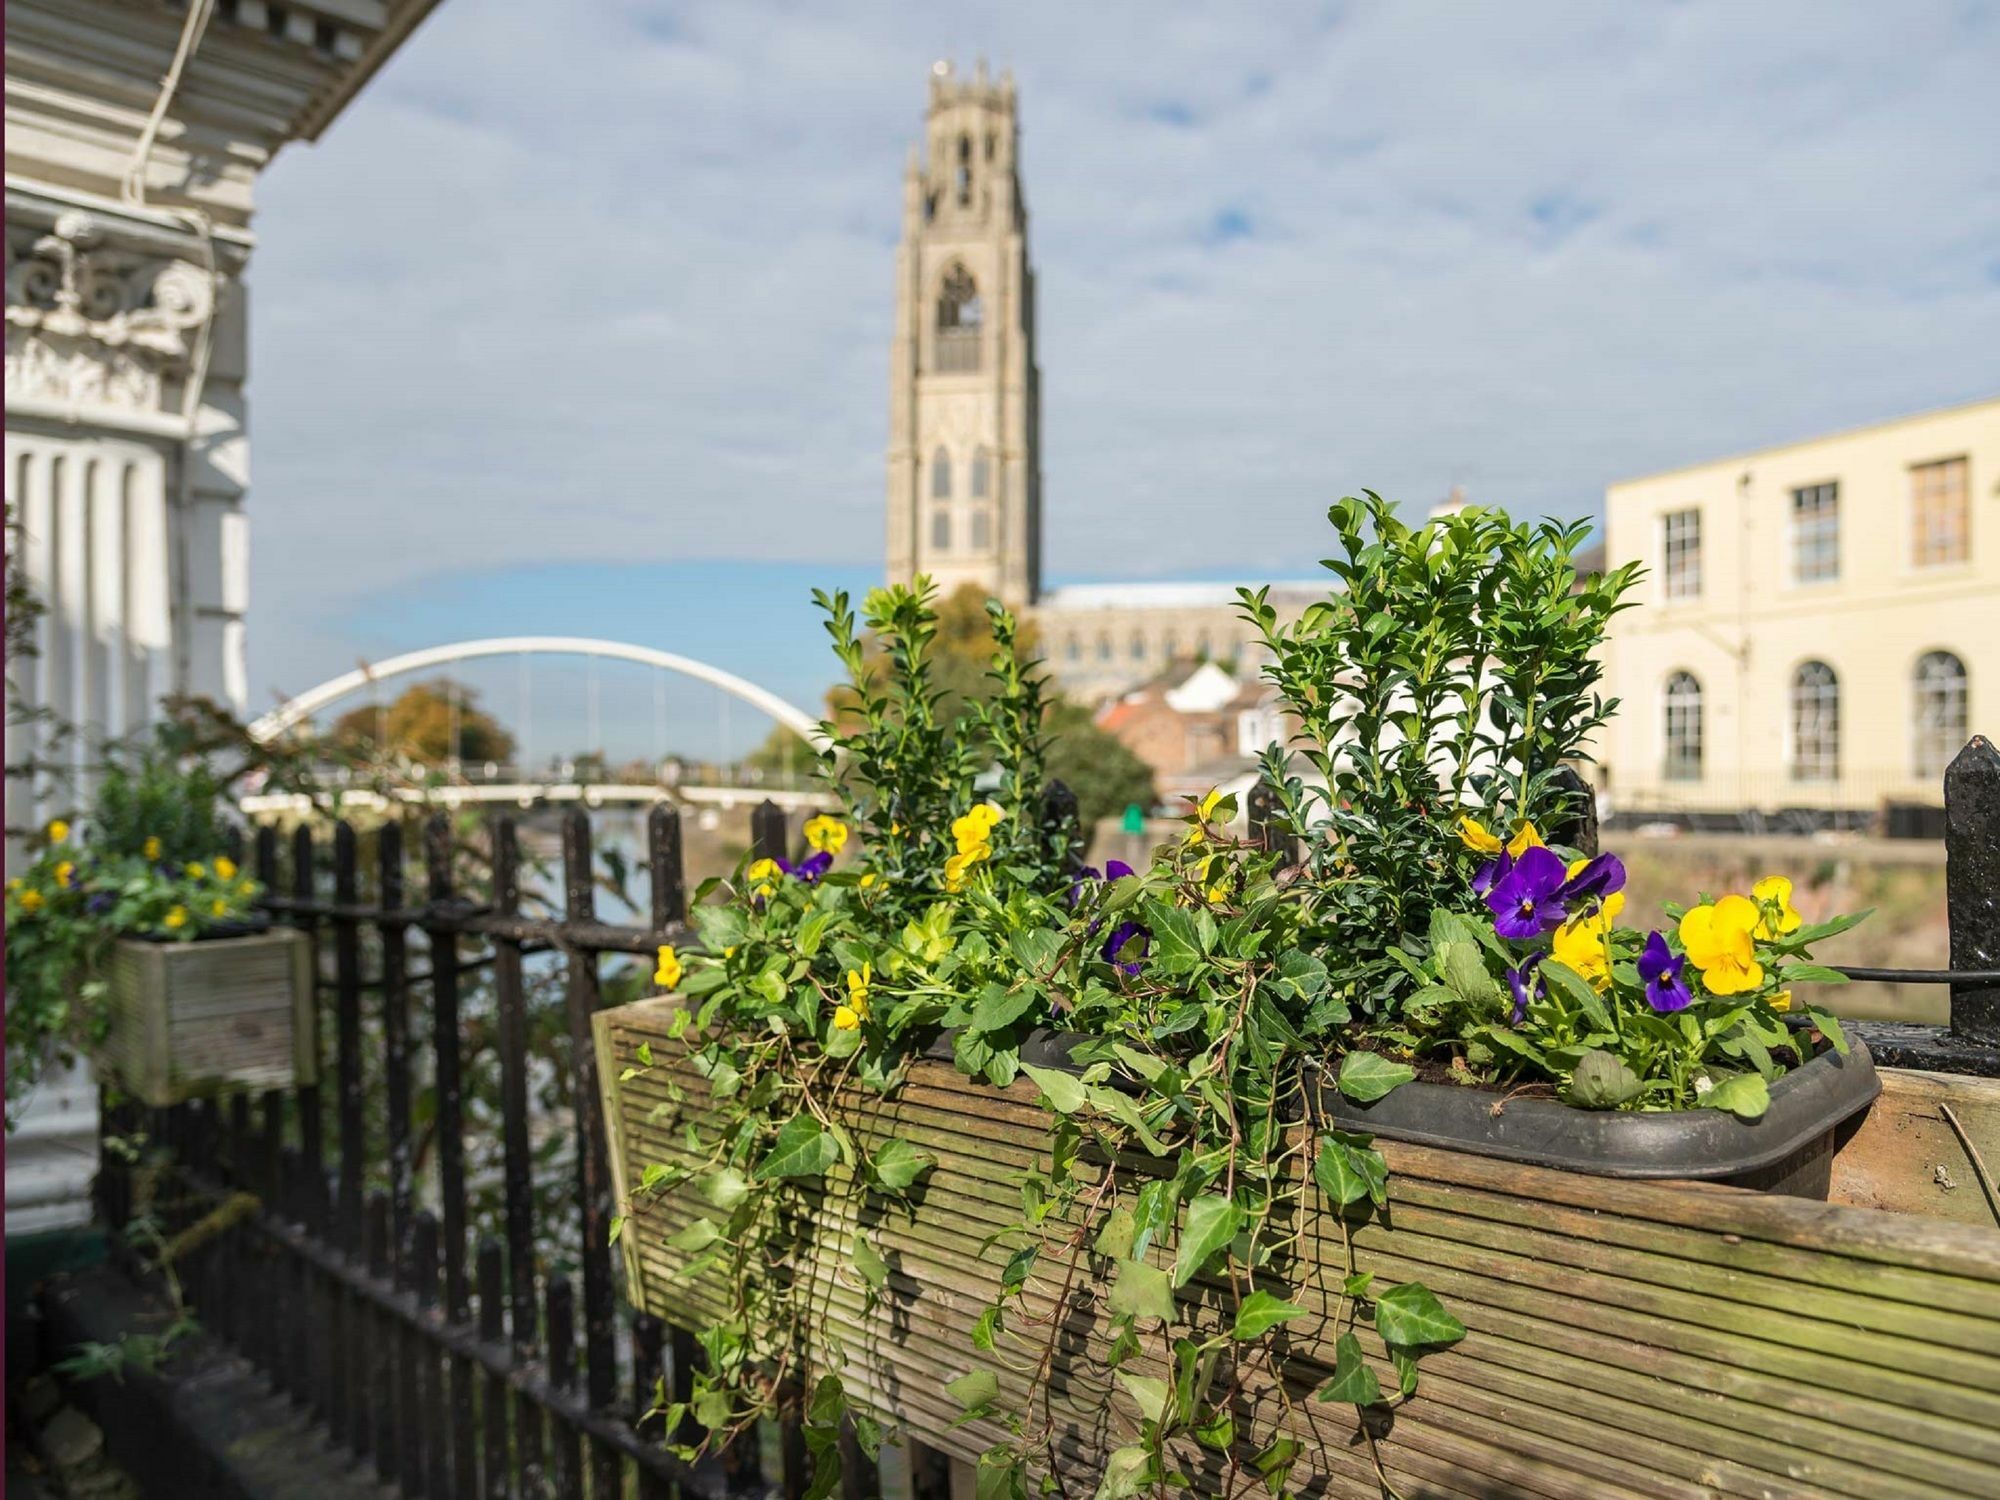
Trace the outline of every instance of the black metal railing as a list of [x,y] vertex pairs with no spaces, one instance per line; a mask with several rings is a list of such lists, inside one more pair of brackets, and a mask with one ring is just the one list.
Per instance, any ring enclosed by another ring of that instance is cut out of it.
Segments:
[[[693,1332],[620,1312],[610,1234],[612,1207],[590,1025],[602,999],[602,960],[690,941],[678,815],[656,806],[645,824],[651,889],[643,926],[600,919],[588,814],[573,810],[562,820],[560,909],[529,912],[516,821],[495,818],[485,849],[487,899],[474,901],[454,883],[465,858],[440,818],[425,829],[423,903],[408,904],[402,829],[392,821],[375,833],[375,867],[366,892],[355,830],[336,824],[328,851],[301,827],[284,862],[275,833],[259,831],[253,860],[273,914],[312,936],[330,1009],[331,1066],[323,1084],[184,1105],[142,1116],[129,1105],[106,1105],[106,1133],[164,1140],[191,1195],[177,1224],[229,1222],[179,1257],[195,1313],[403,1494],[435,1500],[553,1495],[572,1500],[805,1491],[806,1455],[796,1420],[692,1471],[640,1424],[659,1381],[673,1398],[688,1396],[698,1354]],[[1894,972],[1894,979],[1952,985],[1951,1027],[1858,1026],[1885,1064],[2000,1074],[2000,752],[1975,737],[1945,776],[1952,969]],[[498,1210],[478,1211],[467,1182],[467,1034],[498,1073],[474,1102],[498,1115]],[[158,1190],[116,1149],[106,1151],[99,1192],[106,1221],[120,1226]],[[559,966],[567,1051],[534,1047],[530,979],[552,981]],[[538,1195],[536,1160],[555,1130],[568,1130],[574,1175],[557,1214]],[[785,852],[786,818],[768,801],[752,812],[752,848],[765,855]],[[945,1495],[944,1467],[934,1452],[906,1447],[913,1496]],[[878,1494],[881,1476],[850,1444],[843,1496]],[[1044,812],[1052,837],[1073,837],[1074,801],[1055,788]],[[1253,837],[1271,837],[1272,798],[1263,786],[1248,798]],[[1560,832],[1564,842],[1594,848],[1596,829],[1588,819]],[[486,974],[475,1015],[467,1015],[465,980]],[[535,1106],[538,1091],[568,1101],[560,1115]]]
[[[442,817],[425,828],[423,904],[407,903],[402,829],[392,821],[375,832],[375,872],[365,895],[356,831],[344,822],[332,830],[330,894],[322,889],[322,848],[303,826],[291,838],[287,871],[274,832],[259,830],[253,860],[273,915],[311,935],[330,1008],[330,1062],[313,1085],[145,1112],[107,1101],[107,1136],[151,1136],[169,1148],[180,1196],[164,1232],[229,1220],[220,1232],[198,1230],[176,1260],[193,1312],[385,1480],[428,1500],[556,1496],[568,1500],[805,1492],[806,1451],[789,1414],[766,1439],[690,1470],[642,1423],[660,1381],[671,1396],[689,1394],[698,1351],[693,1332],[621,1310],[610,1232],[613,1210],[591,1031],[606,958],[690,941],[678,814],[656,806],[646,821],[651,893],[643,927],[600,920],[589,816],[577,809],[562,820],[560,911],[526,913],[517,822],[504,816],[490,824],[488,900],[473,902],[453,882],[461,856]],[[464,977],[491,970],[490,1013],[475,1018],[497,1067],[501,1204],[489,1223],[476,1225],[467,1174]],[[146,1212],[161,1213],[161,1191],[116,1148],[105,1152],[99,1203],[112,1226],[128,1223],[143,1192]],[[530,959],[559,963],[568,1050],[531,1048]],[[536,1156],[554,1131],[568,1131],[575,1175],[568,1213],[548,1216],[537,1195]],[[752,846],[762,854],[785,852],[785,814],[768,801],[752,811]],[[926,1500],[947,1493],[935,1454],[908,1450],[909,1492]],[[879,1474],[855,1452],[845,1495],[879,1493]],[[564,1117],[536,1109],[533,1094],[546,1087],[569,1101]],[[428,1049],[427,1121],[418,1125],[416,1075]],[[412,939],[425,951],[422,972],[411,973]]]

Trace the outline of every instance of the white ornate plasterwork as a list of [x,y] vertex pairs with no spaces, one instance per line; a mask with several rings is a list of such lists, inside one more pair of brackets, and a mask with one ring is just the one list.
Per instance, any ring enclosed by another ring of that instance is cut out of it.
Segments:
[[199,331],[214,312],[216,288],[209,271],[188,260],[120,247],[90,213],[70,211],[60,214],[49,232],[19,231],[8,235],[5,370],[9,399],[37,399],[77,406],[153,412],[159,410],[167,380],[187,369]]

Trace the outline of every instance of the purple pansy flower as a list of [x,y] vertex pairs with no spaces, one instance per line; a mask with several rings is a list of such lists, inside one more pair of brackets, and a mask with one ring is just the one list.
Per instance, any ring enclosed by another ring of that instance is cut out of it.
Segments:
[[1495,915],[1495,931],[1502,937],[1518,940],[1535,937],[1560,925],[1568,915],[1562,892],[1566,876],[1562,860],[1543,846],[1527,848],[1486,894],[1486,903]]
[[1067,903],[1072,909],[1077,904],[1087,884],[1102,881],[1103,875],[1096,867],[1084,866],[1075,873],[1068,894]]
[[1150,947],[1150,931],[1137,921],[1125,920],[1113,929],[1102,950],[1103,959],[1128,975],[1136,975],[1141,969]]
[[1105,878],[1108,882],[1132,876],[1134,872],[1133,868],[1124,861],[1116,859],[1108,859],[1105,869]]
[[1656,930],[1651,932],[1638,960],[1637,969],[1644,982],[1648,1002],[1656,1012],[1669,1013],[1684,1010],[1693,998],[1682,977],[1683,959],[1671,952],[1663,935]]
[[780,858],[777,862],[782,872],[807,884],[816,883],[831,867],[834,858],[830,853],[819,851],[810,854],[796,863]]
[[116,901],[116,897],[109,891],[94,892],[87,900],[86,907],[92,915],[101,915],[110,910]]
[[1503,849],[1495,858],[1482,865],[1473,878],[1472,889],[1477,896],[1485,897],[1499,881],[1505,878],[1513,865],[1513,858]]
[[1622,889],[1626,882],[1626,870],[1616,855],[1606,853],[1590,859],[1586,865],[1564,883],[1562,895],[1566,903],[1584,899],[1601,899]]
[[1546,996],[1546,981],[1534,973],[1544,955],[1538,951],[1528,955],[1518,967],[1506,970],[1505,976],[1513,996],[1513,1005],[1510,1017],[1510,1024],[1518,1026],[1524,1019],[1531,999]]

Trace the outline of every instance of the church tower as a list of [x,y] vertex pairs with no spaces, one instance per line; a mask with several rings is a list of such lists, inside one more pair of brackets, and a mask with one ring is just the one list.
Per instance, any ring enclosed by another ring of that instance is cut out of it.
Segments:
[[983,61],[971,80],[956,79],[948,62],[933,66],[923,154],[913,148],[906,171],[890,379],[886,574],[892,583],[929,573],[945,595],[970,582],[1016,607],[1033,603],[1040,590],[1039,380],[1034,351],[1034,284],[1027,251],[1027,218],[1019,181],[1016,88],[1009,73],[989,81]]

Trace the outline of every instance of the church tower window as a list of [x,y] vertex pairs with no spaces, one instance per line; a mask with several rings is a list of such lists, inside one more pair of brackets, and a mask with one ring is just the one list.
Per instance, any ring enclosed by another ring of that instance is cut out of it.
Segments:
[[986,447],[982,446],[975,450],[970,473],[969,492],[973,498],[986,498],[989,492],[990,476],[990,456]]
[[980,505],[973,508],[970,515],[970,547],[976,551],[985,551],[992,546],[990,509],[986,506]]
[[969,135],[960,135],[958,142],[958,162],[955,173],[955,182],[959,206],[969,206],[972,198],[971,183],[972,144]]
[[945,275],[937,302],[937,368],[940,373],[969,373],[979,370],[983,310],[976,282],[962,264],[954,262]]
[[933,510],[931,533],[931,547],[934,553],[948,553],[951,549],[951,520],[949,508],[939,505]]
[[931,495],[933,499],[944,500],[952,496],[951,459],[946,449],[941,446],[934,451],[931,468]]

